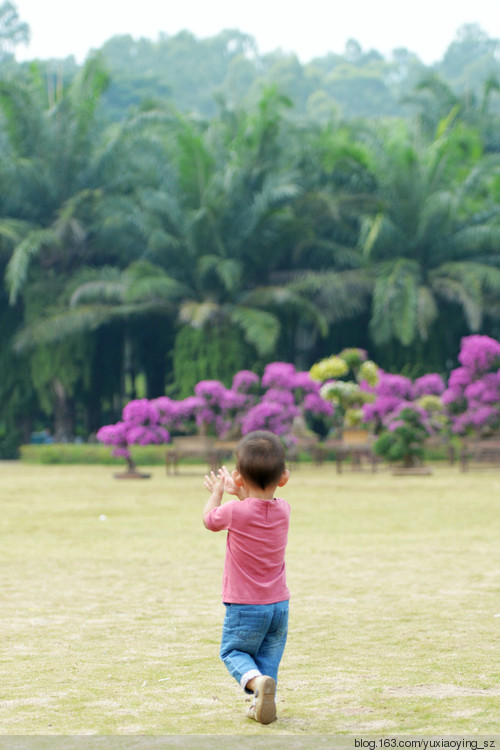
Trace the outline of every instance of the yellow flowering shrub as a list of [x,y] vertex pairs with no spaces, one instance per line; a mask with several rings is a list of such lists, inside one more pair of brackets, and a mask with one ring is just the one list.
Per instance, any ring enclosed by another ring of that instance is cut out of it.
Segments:
[[342,377],[348,373],[349,367],[345,361],[341,357],[334,355],[313,365],[310,371],[310,375],[313,380],[323,382],[327,380]]

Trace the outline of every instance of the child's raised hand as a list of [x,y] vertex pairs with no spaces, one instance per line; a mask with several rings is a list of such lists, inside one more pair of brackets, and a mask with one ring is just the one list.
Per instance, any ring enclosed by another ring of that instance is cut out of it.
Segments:
[[217,477],[214,472],[215,471],[211,471],[210,475],[205,475],[204,480],[204,485],[209,492],[212,493],[217,490],[222,494],[225,488],[224,483],[224,478],[220,474],[220,469]]
[[224,490],[229,494],[236,496],[239,500],[243,500],[246,496],[244,491],[241,486],[238,486],[230,472],[228,470],[226,466],[224,466],[218,471],[219,477],[223,478],[224,482]]
[[238,495],[239,489],[236,484],[234,480],[226,466],[221,466],[223,467],[219,469],[218,474],[219,478],[223,479],[224,483],[224,490],[229,494]]

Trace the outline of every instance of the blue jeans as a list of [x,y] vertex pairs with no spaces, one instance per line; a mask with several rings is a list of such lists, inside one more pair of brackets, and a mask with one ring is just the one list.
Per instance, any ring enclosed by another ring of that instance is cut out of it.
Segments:
[[223,626],[220,655],[231,675],[244,687],[241,681],[246,674],[256,672],[272,677],[277,682],[278,669],[284,650],[287,638],[289,601],[284,601],[265,605],[225,604],[226,612]]

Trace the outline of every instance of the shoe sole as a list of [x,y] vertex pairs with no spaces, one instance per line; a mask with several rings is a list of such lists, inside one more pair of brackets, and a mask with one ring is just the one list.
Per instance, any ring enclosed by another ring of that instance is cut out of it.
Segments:
[[264,676],[258,679],[255,688],[255,714],[257,721],[263,724],[268,724],[273,722],[276,718],[276,706],[275,702],[276,684],[274,679],[268,676]]

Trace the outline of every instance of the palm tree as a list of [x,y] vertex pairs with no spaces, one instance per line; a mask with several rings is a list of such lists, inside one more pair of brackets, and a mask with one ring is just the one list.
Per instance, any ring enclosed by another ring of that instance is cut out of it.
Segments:
[[283,333],[283,310],[293,307],[317,326],[324,327],[324,321],[313,303],[279,279],[279,273],[289,262],[288,235],[293,225],[293,205],[302,191],[285,143],[288,132],[280,111],[287,102],[272,91],[264,94],[256,113],[224,111],[219,119],[207,126],[180,117],[166,139],[166,156],[157,166],[155,184],[137,189],[130,203],[130,214],[143,216],[148,229],[144,233],[144,256],[185,288],[181,299],[175,299],[178,309],[178,333],[173,353],[175,387],[188,393],[198,380],[208,376],[226,379],[243,366],[255,366],[275,353]]
[[499,119],[498,114],[491,106],[492,95],[500,93],[500,82],[497,76],[490,74],[477,90],[459,94],[442,78],[436,73],[429,73],[422,77],[412,93],[403,98],[403,102],[415,108],[417,126],[428,140],[433,140],[451,126],[460,122],[476,130],[480,133],[485,153],[496,153],[500,152]]
[[498,205],[487,202],[488,161],[481,153],[481,144],[475,132],[459,125],[449,130],[428,145],[420,146],[404,131],[385,138],[377,150],[377,168],[379,211],[364,218],[359,245],[367,269],[374,279],[372,311],[370,326],[371,334],[376,345],[388,345],[394,340],[405,348],[427,341],[436,325],[442,332],[444,320],[452,321],[454,334],[453,349],[458,346],[460,335],[480,329],[487,307],[488,294],[500,291],[499,253],[500,231]]
[[30,276],[30,270],[34,265],[43,272],[69,273],[90,260],[90,219],[91,211],[106,189],[106,171],[114,141],[107,136],[105,141],[101,140],[102,128],[98,120],[98,103],[109,81],[99,58],[90,58],[68,89],[58,91],[53,101],[47,101],[47,92],[35,71],[28,81],[18,80],[2,81],[0,85],[0,105],[7,137],[0,175],[1,182],[9,185],[9,200],[5,203],[1,226],[11,227],[12,251],[6,275],[11,301],[16,302]]
[[365,128],[358,124],[333,121],[323,126],[311,126],[301,131],[298,167],[302,177],[303,191],[295,202],[293,230],[290,234],[290,252],[287,270],[282,272],[281,278],[291,290],[311,301],[324,319],[323,335],[303,318],[294,321],[292,327],[297,342],[292,359],[305,368],[309,368],[314,360],[345,347],[346,331],[350,331],[350,342],[355,335],[357,345],[365,345],[363,330],[366,326],[364,318],[369,307],[372,288],[372,280],[363,265],[357,244],[361,215],[373,210],[377,204],[372,153],[366,143]]
[[[3,199],[1,204],[0,235],[3,248],[10,255],[5,276],[11,304],[18,306],[26,323],[30,324],[46,313],[44,306],[53,304],[66,280],[81,266],[94,262],[92,239],[93,232],[92,217],[96,204],[108,188],[109,172],[116,140],[101,140],[102,128],[98,116],[99,100],[109,80],[98,57],[89,60],[68,88],[48,93],[37,71],[32,69],[31,76],[0,81],[0,108],[2,123],[0,182]],[[42,401],[47,387],[52,394],[52,408],[56,413],[69,412],[67,406],[77,383],[82,381],[81,368],[68,366],[65,377],[61,376],[60,362],[71,354],[65,343],[65,354],[55,349],[32,351],[31,360],[37,363],[37,372],[43,371],[45,380],[34,378],[33,382]],[[69,431],[68,420],[62,417],[55,420]]]

